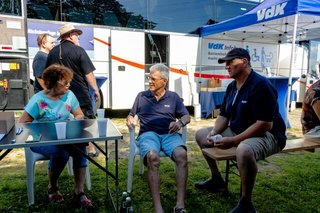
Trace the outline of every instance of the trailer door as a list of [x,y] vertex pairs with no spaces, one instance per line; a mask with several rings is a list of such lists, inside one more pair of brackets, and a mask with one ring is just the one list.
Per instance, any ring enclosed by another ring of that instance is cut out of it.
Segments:
[[138,32],[115,30],[111,30],[111,49],[112,67],[110,79],[111,99],[111,103],[112,109],[130,109],[132,106],[136,96],[139,92],[144,90],[144,77],[145,79],[144,69],[145,65],[144,60],[145,56],[144,33],[142,32]]
[[198,103],[198,94],[196,91],[196,85],[194,77],[194,71],[196,67],[200,60],[199,47],[199,38],[194,36],[176,35],[170,35],[170,58],[169,56],[170,66],[169,89],[178,93],[181,98],[183,98],[185,106],[190,106]]

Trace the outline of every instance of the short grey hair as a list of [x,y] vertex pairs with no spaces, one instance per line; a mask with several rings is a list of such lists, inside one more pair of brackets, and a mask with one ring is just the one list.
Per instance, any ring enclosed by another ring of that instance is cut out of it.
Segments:
[[169,78],[169,69],[166,65],[159,63],[153,65],[149,68],[150,72],[150,73],[155,71],[159,71],[161,74],[162,78],[164,78],[168,80]]

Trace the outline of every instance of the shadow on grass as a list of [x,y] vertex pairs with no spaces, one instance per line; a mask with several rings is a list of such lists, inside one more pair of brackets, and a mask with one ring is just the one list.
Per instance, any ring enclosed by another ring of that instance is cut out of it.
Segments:
[[[256,183],[253,194],[253,203],[259,212],[320,212],[319,196],[320,186],[320,151],[314,153],[304,152],[285,154],[279,154],[269,157],[266,161],[262,161],[258,163],[259,170]],[[36,166],[35,199],[35,205],[28,206],[27,201],[27,192],[24,165],[13,165],[7,168],[3,166],[3,162],[1,162],[0,201],[0,212],[86,212],[78,208],[72,203],[73,185],[73,178],[69,176],[65,170],[62,174],[59,183],[60,188],[66,200],[61,204],[48,204],[46,192],[47,185],[46,164],[40,164]],[[186,206],[188,212],[197,213],[229,212],[237,203],[239,198],[240,180],[238,176],[234,175],[230,175],[229,186],[229,192],[224,194],[214,194],[204,191],[194,189],[194,183],[200,180],[204,180],[210,177],[209,169],[198,150],[191,145],[189,153],[189,173],[187,189]],[[169,158],[163,158],[161,161],[160,171],[161,175],[161,197],[162,203],[166,212],[172,212],[172,208],[175,206],[176,192],[174,165]],[[138,169],[139,163],[136,161],[134,171],[133,189],[132,196],[133,206],[136,213],[146,213],[153,212],[152,202],[147,183],[146,171],[141,177],[138,173]],[[111,212],[109,202],[106,201],[106,183],[105,174],[93,165],[90,165],[92,184],[92,190],[86,193],[93,200],[96,207],[96,212]],[[123,159],[119,163],[120,188],[119,193],[126,190],[127,160]],[[225,166],[223,162],[219,162],[219,166],[223,172]],[[110,180],[110,185],[114,193],[114,181]],[[110,160],[110,169],[113,170],[114,161]],[[103,158],[99,156],[98,161],[104,165]]]

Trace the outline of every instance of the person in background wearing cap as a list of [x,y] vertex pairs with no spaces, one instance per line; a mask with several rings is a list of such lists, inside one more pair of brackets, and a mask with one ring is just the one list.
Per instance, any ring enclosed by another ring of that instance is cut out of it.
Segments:
[[33,67],[33,74],[35,78],[34,85],[34,93],[36,93],[44,89],[45,87],[44,83],[41,76],[46,66],[46,63],[48,54],[54,46],[54,42],[55,42],[54,38],[49,34],[47,33],[43,33],[45,34],[39,34],[37,38],[37,42],[39,49],[33,60],[32,69]]
[[[70,90],[73,91],[80,103],[81,110],[84,112],[85,118],[94,119],[95,117],[91,101],[89,90],[89,84],[94,92],[94,96],[96,101],[100,98],[99,91],[93,71],[96,70],[92,62],[87,54],[83,48],[79,46],[79,37],[82,33],[82,31],[76,28],[71,24],[69,23],[64,25],[59,29],[60,35],[58,40],[60,40],[60,44],[52,49],[49,54],[47,60],[47,67],[53,64],[61,64],[69,68],[73,71],[74,75],[73,79],[71,83]],[[97,152],[93,144],[89,143],[88,149],[88,153],[90,157],[96,157],[98,153]]]
[[[201,149],[211,147],[215,147],[225,149],[236,147],[236,158],[241,180],[241,197],[238,205],[230,212],[256,212],[251,200],[252,192],[255,182],[257,171],[257,166],[256,162],[282,150],[285,146],[286,142],[286,126],[279,112],[279,107],[277,101],[277,91],[268,79],[252,70],[250,62],[250,57],[247,51],[241,48],[234,48],[223,58],[219,59],[218,63],[226,63],[225,68],[230,76],[234,81],[229,84],[226,91],[223,102],[220,108],[220,113],[216,120],[214,127],[208,128],[203,128],[197,131],[195,137],[197,142]],[[210,168],[212,177],[205,181],[195,183],[195,187],[199,189],[205,189],[212,192],[217,192],[224,191],[226,186],[218,169],[216,161],[204,155],[204,157]],[[221,139],[213,141],[211,137],[218,134],[222,135]]]

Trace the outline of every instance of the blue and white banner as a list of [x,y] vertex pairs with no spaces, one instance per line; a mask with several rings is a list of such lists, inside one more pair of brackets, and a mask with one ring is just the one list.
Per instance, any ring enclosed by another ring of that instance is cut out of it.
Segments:
[[[44,33],[48,33],[54,37],[56,40],[59,36],[59,28],[65,23],[58,23],[60,24],[52,23],[48,23],[32,21],[28,20],[27,24],[28,34],[28,38],[29,56],[32,57],[35,55],[38,50],[37,39],[38,35]],[[94,50],[93,39],[94,41],[93,28],[94,27],[88,27],[79,25],[75,25],[75,28],[82,30],[83,33],[80,37],[80,46],[82,47],[89,53]],[[58,45],[60,41],[56,41],[56,45]]]

